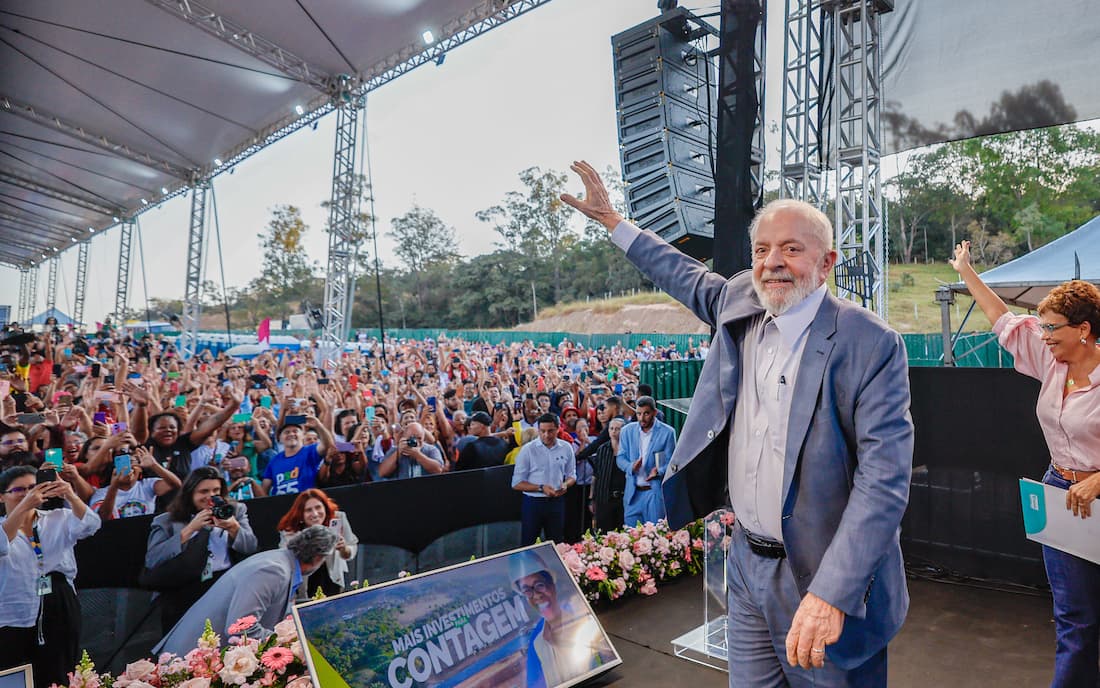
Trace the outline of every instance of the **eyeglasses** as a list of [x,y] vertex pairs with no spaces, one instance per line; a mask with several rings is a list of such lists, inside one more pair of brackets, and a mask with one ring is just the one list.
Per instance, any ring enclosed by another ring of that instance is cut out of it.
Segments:
[[6,440],[0,441],[0,446],[5,446],[3,447],[20,445],[24,446],[28,445],[25,439],[19,438],[21,439]]
[[21,495],[26,493],[32,488],[26,487],[14,487],[4,492],[4,494]]
[[1056,324],[1040,323],[1039,326],[1040,328],[1048,333],[1052,333],[1062,328],[1070,325],[1070,323],[1066,322],[1068,323]]
[[520,586],[518,589],[521,594],[527,597],[529,597],[535,593],[544,594],[548,593],[552,588],[550,584],[540,581],[531,586]]

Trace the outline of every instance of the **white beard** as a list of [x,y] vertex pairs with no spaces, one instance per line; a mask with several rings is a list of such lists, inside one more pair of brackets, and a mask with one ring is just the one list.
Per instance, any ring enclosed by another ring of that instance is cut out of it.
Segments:
[[781,315],[813,293],[817,288],[811,278],[795,279],[789,273],[783,273],[765,275],[763,279],[793,279],[792,285],[782,295],[772,292],[764,287],[763,283],[753,276],[753,287],[761,303],[770,314],[774,316]]

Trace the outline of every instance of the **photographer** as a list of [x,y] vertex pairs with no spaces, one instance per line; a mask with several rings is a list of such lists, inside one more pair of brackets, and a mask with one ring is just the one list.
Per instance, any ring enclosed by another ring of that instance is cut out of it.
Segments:
[[300,493],[288,511],[280,520],[277,527],[280,532],[280,547],[285,547],[287,539],[311,526],[322,525],[328,527],[337,537],[335,549],[325,558],[324,563],[310,574],[298,591],[298,599],[311,599],[319,590],[328,597],[343,592],[345,575],[349,568],[349,562],[355,557],[359,540],[351,529],[347,516],[339,510],[335,502],[322,490],[314,488]]
[[228,501],[228,488],[219,471],[212,467],[200,467],[190,473],[166,512],[153,520],[148,539],[142,585],[161,591],[162,615],[162,631],[166,634],[194,602],[198,600],[231,565],[258,550],[258,541],[250,526],[245,503]]
[[379,466],[379,473],[382,478],[397,479],[419,477],[426,474],[435,474],[442,473],[444,469],[444,460],[438,449],[433,445],[424,445],[425,431],[419,423],[413,422],[406,427],[398,444],[389,451]]
[[[0,492],[6,515],[0,522],[0,667],[10,667],[29,662],[33,665],[36,688],[44,688],[55,683],[67,685],[66,672],[71,670],[79,658],[81,611],[73,584],[77,571],[73,548],[76,542],[95,533],[101,525],[99,517],[76,496],[68,483],[56,479],[37,484],[36,470],[31,467],[19,466],[0,473]],[[70,508],[57,508],[62,499]]]

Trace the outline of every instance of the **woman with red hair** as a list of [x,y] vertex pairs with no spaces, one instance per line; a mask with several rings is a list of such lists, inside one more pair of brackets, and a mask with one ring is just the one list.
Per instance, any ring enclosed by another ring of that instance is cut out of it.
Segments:
[[336,547],[321,566],[310,574],[299,588],[299,599],[309,599],[315,596],[318,589],[326,596],[338,594],[344,589],[344,577],[349,567],[348,562],[354,558],[357,550],[358,539],[352,531],[346,515],[338,509],[337,505],[322,489],[312,488],[299,493],[288,512],[281,518],[277,526],[280,532],[280,548],[288,537],[311,526],[322,525],[329,527],[337,536]]

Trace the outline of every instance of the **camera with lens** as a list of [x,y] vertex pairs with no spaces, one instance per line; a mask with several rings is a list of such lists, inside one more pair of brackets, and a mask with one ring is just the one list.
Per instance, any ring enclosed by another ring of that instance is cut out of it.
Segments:
[[406,443],[408,447],[415,447],[419,446],[419,442],[417,438],[413,437],[408,438]]
[[213,505],[211,511],[214,518],[220,520],[227,520],[235,515],[235,511],[232,505],[220,496],[213,496],[212,501]]

